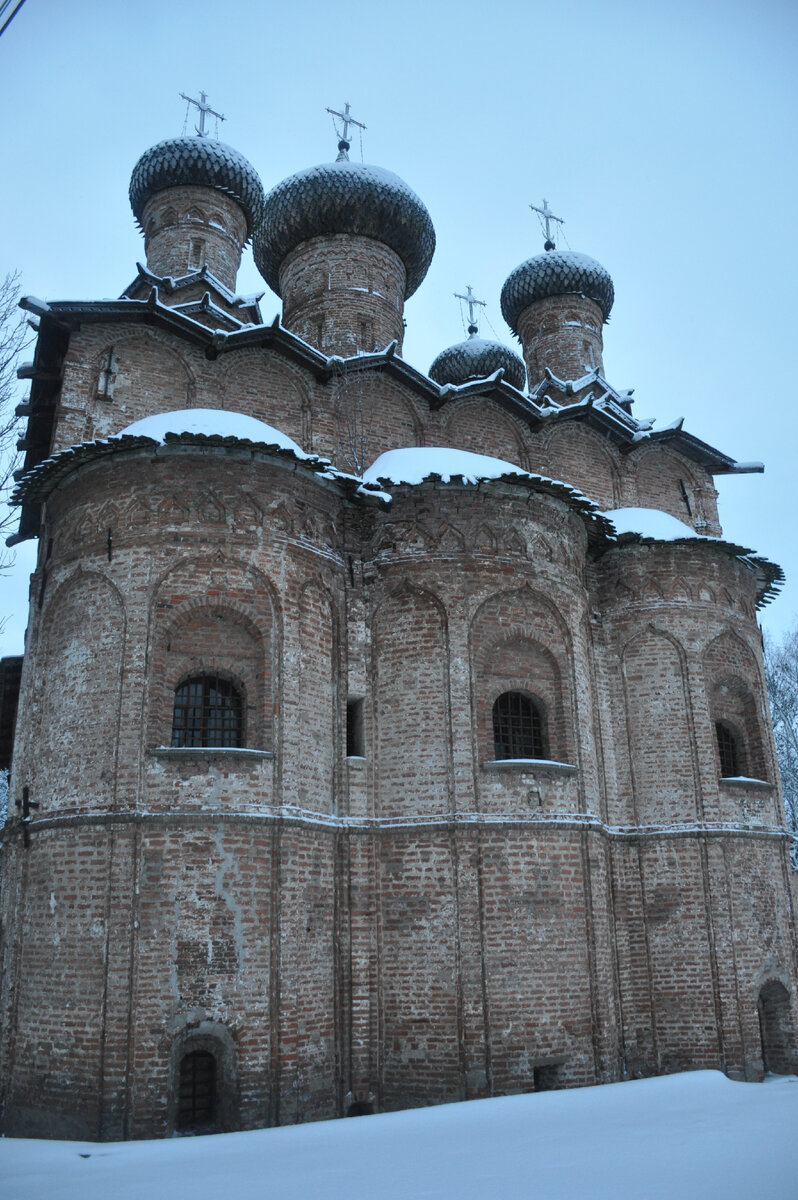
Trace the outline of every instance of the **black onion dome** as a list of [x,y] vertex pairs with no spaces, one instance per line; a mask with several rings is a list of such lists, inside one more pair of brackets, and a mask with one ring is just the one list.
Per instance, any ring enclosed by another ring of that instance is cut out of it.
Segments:
[[467,340],[447,348],[438,355],[429,369],[428,376],[440,385],[448,384],[459,385],[475,379],[484,379],[500,368],[504,369],[506,381],[521,391],[524,387],[526,375],[523,361],[514,351],[500,343],[473,336]]
[[517,335],[518,317],[531,302],[550,296],[579,293],[596,302],[601,308],[605,321],[609,316],[614,300],[614,289],[611,277],[602,265],[587,255],[570,251],[555,250],[546,252],[528,260],[516,268],[505,281],[501,295],[501,307],[504,318]]
[[254,168],[236,149],[209,137],[187,136],[164,140],[144,152],[133,169],[129,192],[130,204],[139,223],[146,204],[155,194],[170,187],[193,184],[217,189],[233,197],[244,210],[250,237],[260,218],[264,196],[261,180]]
[[372,238],[388,246],[403,260],[407,275],[405,298],[413,294],[425,276],[435,248],[435,233],[428,210],[411,188],[394,173],[380,167],[343,160],[306,169],[280,182],[265,197],[263,220],[253,239],[255,261],[266,282],[279,295],[279,269],[286,256],[303,242],[322,235],[349,234]]

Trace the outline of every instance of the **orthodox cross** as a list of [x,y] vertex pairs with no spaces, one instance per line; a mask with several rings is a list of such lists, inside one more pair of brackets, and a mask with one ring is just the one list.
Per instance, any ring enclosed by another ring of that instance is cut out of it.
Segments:
[[559,224],[563,224],[563,219],[554,215],[551,209],[549,209],[547,200],[544,198],[542,202],[542,207],[536,206],[531,203],[529,207],[543,218],[546,239],[544,249],[551,250],[555,248],[555,244],[551,237],[551,222],[555,222]]
[[332,115],[334,123],[336,117],[340,119],[342,123],[342,133],[338,143],[338,149],[339,153],[336,161],[347,161],[350,147],[349,134],[349,126],[351,125],[363,130],[367,129],[364,124],[351,117],[350,112],[350,103],[346,101],[343,113],[328,107],[326,111]]
[[208,136],[205,126],[205,118],[207,113],[219,120],[225,121],[226,117],[212,109],[207,102],[207,96],[204,91],[200,91],[200,101],[192,98],[183,93],[180,93],[181,97],[186,100],[189,105],[193,105],[197,107],[199,111],[199,126],[194,126],[199,137],[204,137]]
[[469,322],[468,331],[469,335],[475,335],[478,331],[478,326],[476,320],[475,307],[485,307],[486,303],[475,298],[471,285],[467,285],[467,294],[463,295],[455,292],[454,296],[468,304],[469,312]]

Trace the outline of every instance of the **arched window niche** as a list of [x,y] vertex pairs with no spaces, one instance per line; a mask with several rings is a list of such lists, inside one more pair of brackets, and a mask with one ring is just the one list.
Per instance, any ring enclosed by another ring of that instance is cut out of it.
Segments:
[[738,677],[725,677],[716,683],[710,694],[710,708],[715,738],[718,771],[721,780],[740,780],[746,779],[769,783],[762,733],[755,696],[744,680]]

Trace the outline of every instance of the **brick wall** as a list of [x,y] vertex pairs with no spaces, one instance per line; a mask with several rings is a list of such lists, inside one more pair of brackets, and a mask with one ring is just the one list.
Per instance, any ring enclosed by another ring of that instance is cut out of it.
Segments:
[[[518,486],[433,484],[396,490],[390,510],[365,506],[297,465],[240,450],[168,448],[109,456],[66,476],[46,504],[22,683],[13,795],[26,783],[38,803],[27,850],[15,822],[4,833],[2,1063],[6,1132],[95,1138],[160,1136],[173,1130],[180,1054],[211,1046],[220,1072],[220,1125],[246,1128],[343,1115],[353,1102],[385,1109],[706,1066],[757,1079],[764,1068],[757,1004],[764,987],[784,987],[794,1006],[768,1045],[794,1061],[796,972],[793,890],[765,701],[752,572],[711,543],[627,545],[593,556],[582,519],[561,502]],[[660,446],[623,457],[575,425],[545,438],[488,404],[460,403],[432,414],[408,386],[372,374],[368,418],[344,446],[340,379],[322,380],[258,348],[209,360],[197,349],[148,331],[90,326],[72,338],[55,445],[114,432],[146,413],[195,404],[248,412],[291,433],[308,449],[371,459],[390,446],[452,443],[496,452],[577,483],[602,502],[651,503],[679,514],[678,482],[690,466]],[[170,751],[173,688],[187,675],[207,668],[234,680],[246,704],[242,750]],[[527,692],[542,705],[549,763],[493,764],[492,704],[505,690]],[[721,780],[714,722],[723,718],[737,727],[754,783]],[[346,758],[346,699],[363,697],[364,756]],[[98,396],[99,369],[110,344],[120,363],[113,397]],[[688,498],[706,484],[691,465]]]
[[404,330],[403,313],[406,273],[403,262],[393,250],[371,238],[339,234],[313,238],[303,243],[286,256],[280,267],[280,293],[283,299],[283,322],[287,328],[327,355],[337,354],[345,357],[384,348],[395,339],[401,354]]
[[242,249],[247,237],[247,223],[243,210],[233,198],[216,189],[193,185],[182,185],[161,190],[148,201],[142,214],[147,264],[150,271],[159,276],[180,277],[204,266],[231,290],[235,290]]

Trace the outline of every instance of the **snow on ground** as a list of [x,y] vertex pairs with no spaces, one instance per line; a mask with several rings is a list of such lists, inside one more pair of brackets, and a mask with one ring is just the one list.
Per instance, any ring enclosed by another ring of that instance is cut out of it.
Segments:
[[704,1071],[619,1084],[497,1099],[245,1133],[145,1142],[103,1144],[0,1139],[0,1192],[5,1200],[164,1200],[346,1200],[677,1200],[794,1200],[798,1193],[794,1132],[798,1126],[798,1077],[771,1078],[765,1085],[734,1083],[718,1072]]
[[142,418],[122,430],[119,435],[146,436],[161,442],[167,433],[178,434],[184,433],[201,434],[208,436],[235,437],[258,443],[274,444],[292,451],[300,458],[304,459],[308,457],[294,440],[279,430],[253,417],[237,412],[199,408],[193,408],[156,414]]

